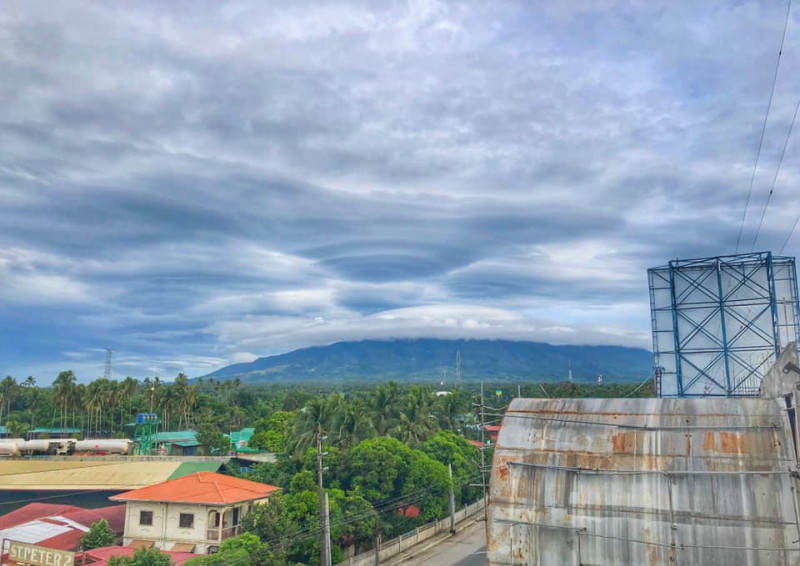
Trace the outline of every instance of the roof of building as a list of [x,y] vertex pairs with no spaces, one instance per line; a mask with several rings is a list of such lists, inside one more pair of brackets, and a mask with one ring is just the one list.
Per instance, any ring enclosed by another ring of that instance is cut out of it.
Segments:
[[472,440],[468,439],[467,442],[472,445],[476,447],[481,448],[485,446],[485,445],[486,444],[476,440]]
[[0,434],[10,434],[10,431],[8,427],[3,425],[0,425]]
[[280,489],[278,487],[211,472],[199,472],[187,476],[112,496],[110,499],[117,501],[157,501],[210,504],[228,504],[263,499]]
[[201,445],[199,441],[195,440],[189,440],[185,441],[176,441],[171,444],[176,445],[182,447],[192,447],[199,446]]
[[[114,556],[133,556],[134,549],[130,547],[114,546],[91,549],[91,550],[84,552],[84,556],[93,559],[92,566],[105,566],[110,558]],[[189,560],[198,556],[197,554],[186,552],[179,552],[161,551],[162,554],[168,554],[176,566],[180,566]]]
[[232,443],[244,443],[244,444],[248,443],[250,439],[253,435],[255,430],[254,428],[244,428],[240,431],[232,431],[229,436]]
[[29,434],[34,433],[48,433],[61,434],[65,433],[70,434],[77,434],[81,432],[81,429],[76,427],[38,427],[28,430]]
[[0,529],[0,540],[13,540],[59,550],[74,550],[80,547],[80,540],[93,524],[103,519],[107,520],[114,533],[122,534],[124,527],[125,505],[117,505],[96,509],[85,509],[73,506],[34,503],[14,511],[2,517],[2,529]]
[[0,474],[0,491],[31,490],[105,490],[114,491],[134,489],[166,481],[202,470],[216,471],[221,465],[220,461],[204,462],[183,462],[175,460],[160,461],[120,460],[65,460],[29,459],[4,461],[2,474]]
[[197,437],[197,432],[193,430],[185,430],[183,431],[170,431],[160,432],[155,434],[153,440],[158,443],[170,442],[169,443],[185,441],[196,441]]

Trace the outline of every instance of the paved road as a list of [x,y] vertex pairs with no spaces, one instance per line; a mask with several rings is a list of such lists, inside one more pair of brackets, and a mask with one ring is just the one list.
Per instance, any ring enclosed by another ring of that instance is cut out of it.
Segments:
[[487,566],[486,547],[484,546],[469,556],[454,564],[454,566]]
[[464,526],[452,537],[446,535],[441,541],[426,548],[425,542],[416,548],[407,551],[387,562],[387,566],[487,566],[486,557],[485,524],[482,520]]

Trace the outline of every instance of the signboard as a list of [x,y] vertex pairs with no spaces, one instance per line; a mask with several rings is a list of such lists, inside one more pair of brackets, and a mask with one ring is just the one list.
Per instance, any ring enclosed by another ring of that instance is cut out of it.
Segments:
[[52,549],[14,541],[9,541],[8,554],[9,564],[22,564],[30,566],[74,566],[74,553],[66,551]]

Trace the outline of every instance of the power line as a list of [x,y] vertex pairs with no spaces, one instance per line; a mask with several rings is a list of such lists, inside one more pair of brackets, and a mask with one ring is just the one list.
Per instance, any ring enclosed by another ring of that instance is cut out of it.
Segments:
[[788,244],[797,226],[800,221],[800,214],[798,214],[792,227],[788,235],[781,248],[780,247],[779,255],[782,254],[785,248]]
[[772,103],[778,75],[780,61],[784,45],[791,7],[792,0],[788,0],[787,8],[779,52],[777,57],[773,79],[767,108],[758,145],[757,154],[749,186],[748,193],[736,245],[736,253],[738,253],[744,226],[747,212],[751,198],[755,178],[765,135],[765,132]]
[[773,193],[776,181],[778,177],[788,144],[792,133],[793,127],[800,109],[800,97],[798,99],[790,125],[781,154],[770,189],[767,200],[766,200],[751,248],[751,252],[755,247],[765,215]]

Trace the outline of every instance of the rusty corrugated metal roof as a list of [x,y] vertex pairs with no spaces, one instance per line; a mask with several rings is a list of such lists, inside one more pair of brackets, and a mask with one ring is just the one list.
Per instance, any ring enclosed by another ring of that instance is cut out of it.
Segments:
[[577,564],[597,566],[636,565],[751,566],[800,565],[800,536],[794,494],[797,462],[784,400],[707,398],[703,399],[514,399],[505,416],[495,451],[490,491],[488,558],[491,566],[528,564],[542,566]]

